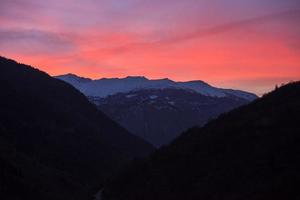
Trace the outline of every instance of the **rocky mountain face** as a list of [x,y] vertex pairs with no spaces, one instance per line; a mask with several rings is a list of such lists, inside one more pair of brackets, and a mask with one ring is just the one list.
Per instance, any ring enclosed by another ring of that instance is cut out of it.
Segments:
[[182,132],[187,129],[194,126],[201,126],[210,120],[216,117],[220,114],[230,110],[241,105],[248,103],[250,101],[236,97],[212,97],[203,95],[191,90],[177,89],[145,89],[124,93],[120,93],[103,98],[90,98],[90,100],[96,104],[98,108],[132,133],[144,139],[157,147],[168,144]]

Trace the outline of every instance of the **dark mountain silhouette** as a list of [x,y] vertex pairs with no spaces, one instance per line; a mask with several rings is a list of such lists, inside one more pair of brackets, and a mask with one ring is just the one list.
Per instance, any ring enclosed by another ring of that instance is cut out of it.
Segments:
[[196,125],[200,126],[204,124],[208,121],[216,117],[220,114],[242,105],[249,103],[249,100],[232,96],[218,97],[206,96],[191,90],[179,89],[174,88],[170,89],[146,89],[134,91],[126,93],[120,93],[103,98],[88,98],[97,105],[99,109],[132,133],[144,139],[157,147],[168,144],[185,130]]
[[241,199],[246,200],[287,199],[300,199],[299,187],[300,183],[300,164],[299,160],[300,150],[300,116],[300,82],[296,82],[281,87],[248,105],[241,107],[221,116],[217,119],[210,122],[202,128],[192,128],[184,133],[169,146],[160,149],[148,158],[134,163],[128,167],[116,178],[104,187],[103,199],[108,200],[180,200],[184,199],[189,200],[201,199],[210,200],[214,199],[233,200]]
[[99,111],[78,91],[72,86],[62,81],[53,78],[45,73],[31,67],[0,57],[0,189],[0,199],[81,199],[85,199],[101,186],[106,179],[127,162],[136,157],[142,157],[149,154],[153,149],[151,145],[139,138],[132,135]]

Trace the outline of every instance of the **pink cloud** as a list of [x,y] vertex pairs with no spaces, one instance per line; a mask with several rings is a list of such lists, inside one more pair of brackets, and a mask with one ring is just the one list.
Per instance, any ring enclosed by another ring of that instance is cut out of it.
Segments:
[[[298,0],[252,0],[238,1],[234,0],[222,1],[167,0],[163,1],[155,0],[98,0],[61,0],[45,1],[23,0],[1,0],[0,13],[0,51],[2,55],[17,59],[22,62],[35,65],[53,75],[70,72],[94,78],[105,77],[121,77],[129,75],[143,75],[153,78],[162,78],[167,77],[178,80],[201,79],[220,86],[227,86],[234,87],[233,83],[251,91],[262,93],[263,88],[270,88],[280,80],[285,81],[291,78],[300,78],[300,26],[300,4]],[[259,79],[268,81],[254,81]]]

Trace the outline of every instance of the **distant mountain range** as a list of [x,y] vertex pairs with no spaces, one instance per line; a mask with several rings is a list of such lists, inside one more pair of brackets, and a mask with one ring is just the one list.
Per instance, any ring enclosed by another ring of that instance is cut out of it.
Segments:
[[145,156],[154,150],[153,146],[141,139],[131,134],[97,109],[95,105],[89,102],[85,96],[69,84],[51,77],[47,74],[31,67],[0,57],[0,189],[0,199],[5,200],[11,199],[34,200],[56,200],[71,199],[75,200],[92,199],[92,195],[103,185],[105,181],[121,167],[133,159]]
[[198,93],[206,96],[215,97],[236,97],[248,100],[250,101],[255,99],[258,97],[256,95],[248,92],[237,90],[217,88],[210,85],[202,81],[175,82],[169,79],[164,79],[150,80],[142,76],[129,76],[125,78],[105,78],[94,80],[77,76],[73,74],[67,74],[54,77],[69,83],[78,89],[87,96],[94,97],[104,98],[110,95],[113,95],[117,93],[125,93],[138,90],[147,89],[180,89],[191,90]]
[[68,75],[57,76],[58,79],[68,82],[88,97],[90,101],[96,104],[99,109],[134,134],[143,138],[152,144],[158,147],[169,143],[183,131],[193,126],[200,126],[206,123],[207,121],[216,117],[220,114],[242,105],[246,104],[257,98],[257,96],[247,92],[236,90],[216,88],[202,81],[176,82],[168,79],[150,80],[144,77],[134,77],[105,79],[93,80],[86,78],[79,77],[73,74],[66,74]]
[[208,200],[265,200],[300,199],[300,164],[299,160],[300,146],[300,116],[300,82],[296,82],[284,86],[247,105],[229,112],[210,122],[201,128],[192,128],[185,132],[170,145],[160,149],[147,158],[136,162],[126,169],[102,190],[102,200],[191,200],[203,199]]

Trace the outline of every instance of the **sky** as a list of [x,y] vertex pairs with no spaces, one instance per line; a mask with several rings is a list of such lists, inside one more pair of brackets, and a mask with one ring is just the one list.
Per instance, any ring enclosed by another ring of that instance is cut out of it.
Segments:
[[52,75],[71,73],[90,78],[138,76],[145,76],[152,79],[169,78],[177,81],[202,80],[214,86],[247,90],[260,95],[274,88],[278,84],[300,79],[300,0],[53,0],[49,1],[33,0],[0,0],[0,55],[34,66]]

